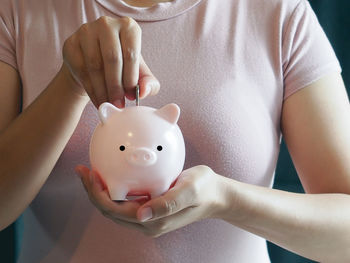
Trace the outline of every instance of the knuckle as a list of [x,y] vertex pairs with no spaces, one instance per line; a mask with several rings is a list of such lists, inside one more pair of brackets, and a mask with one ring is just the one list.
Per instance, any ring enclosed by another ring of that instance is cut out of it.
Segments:
[[188,192],[188,202],[194,204],[192,205],[196,205],[197,203],[198,198],[200,195],[201,190],[201,186],[196,183],[190,182],[184,182],[186,188]]
[[178,205],[176,200],[174,199],[170,199],[172,200],[166,200],[164,203],[164,209],[166,214],[171,214],[176,211]]
[[194,183],[190,184],[189,183],[189,188],[191,195],[193,197],[194,201],[200,193],[200,186],[198,184]]
[[87,58],[86,66],[89,72],[90,71],[101,71],[103,69],[103,65],[101,61],[101,60],[94,56],[90,56],[92,57]]
[[107,16],[102,16],[96,20],[98,27],[103,27],[104,29],[108,28],[112,28],[110,27],[112,26],[115,19],[111,17]]
[[133,35],[134,36],[141,36],[142,32],[142,30],[138,23],[134,20],[131,17],[131,20],[123,27],[125,31]]
[[211,168],[205,165],[199,165],[196,167],[202,171],[203,172],[207,172],[205,173],[210,172],[212,171]]
[[104,25],[108,25],[110,22],[111,18],[107,16],[102,16],[98,18],[97,21],[98,23]]
[[135,22],[136,24],[136,21],[130,17],[123,17],[119,19],[121,20],[120,21],[123,26],[127,28],[128,28],[134,24]]
[[142,30],[138,23],[136,21],[130,26],[130,30],[134,32],[135,33],[137,34],[135,35],[141,35],[142,31]]
[[132,18],[130,17],[122,17],[121,19],[120,17],[120,22],[124,30],[131,31],[132,31],[139,34],[143,31],[142,30],[138,23]]
[[107,51],[106,52],[104,55],[105,59],[107,63],[113,63],[122,64],[122,59],[120,54],[115,49],[111,49]]
[[132,63],[137,63],[138,59],[138,55],[136,51],[134,49],[130,48],[126,48],[123,52],[123,60],[126,60]]
[[89,23],[85,23],[81,25],[78,31],[78,33],[79,35],[86,34],[89,32],[89,27],[90,29]]

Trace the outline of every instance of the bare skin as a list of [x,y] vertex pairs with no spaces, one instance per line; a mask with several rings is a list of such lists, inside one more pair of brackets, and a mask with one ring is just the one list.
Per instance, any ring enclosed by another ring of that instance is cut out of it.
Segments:
[[[81,177],[90,199],[103,214],[118,224],[138,230],[148,235],[156,237],[204,218],[219,218],[263,237],[285,248],[312,259],[323,262],[350,262],[350,215],[349,211],[350,201],[350,114],[349,103],[341,76],[333,73],[290,96],[284,103],[281,123],[282,131],[296,167],[307,194],[297,194],[246,184],[221,176],[205,165],[193,167],[183,172],[175,187],[159,198],[147,201],[118,204],[112,201],[97,174],[82,166],[78,166],[76,170]],[[21,214],[37,194],[49,175],[73,132],[87,102],[91,99],[96,107],[107,100],[119,107],[124,107],[125,97],[133,98],[135,84],[140,83],[142,98],[159,91],[159,83],[143,60],[140,53],[141,33],[137,23],[129,18],[116,19],[103,17],[84,25],[65,42],[63,53],[64,62],[61,69],[45,90],[31,105],[21,112],[20,106],[21,96],[20,77],[17,71],[7,64],[0,62],[0,142],[0,229],[5,228]],[[95,44],[98,39],[102,44],[100,50]]]
[[119,107],[124,107],[125,98],[134,99],[136,83],[140,85],[140,98],[157,93],[160,87],[159,82],[153,75],[141,56],[141,30],[137,23],[131,18],[115,18],[101,17],[95,21],[83,25],[65,41],[62,55],[64,62],[60,70],[48,86],[37,98],[33,103],[21,112],[20,106],[21,98],[20,76],[17,71],[7,64],[0,62],[0,88],[1,92],[0,103],[0,230],[5,228],[19,216],[35,197],[48,177],[77,125],[81,115],[90,98],[97,108],[101,103],[108,101]]
[[205,165],[196,166],[182,172],[175,186],[163,195],[150,201],[118,203],[111,201],[103,182],[98,174],[83,166],[78,166],[76,170],[81,177],[90,199],[103,214],[118,224],[140,231],[149,236],[158,237],[164,234],[205,218],[218,218],[255,234],[296,253],[319,262],[350,262],[350,209],[350,170],[350,108],[344,85],[340,74],[331,74],[292,95],[284,103],[282,117],[282,131],[300,178],[307,194],[292,193],[243,183],[221,176]]

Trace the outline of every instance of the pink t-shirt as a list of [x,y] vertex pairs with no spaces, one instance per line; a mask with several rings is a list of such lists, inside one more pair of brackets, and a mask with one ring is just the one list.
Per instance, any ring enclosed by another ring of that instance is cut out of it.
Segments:
[[[62,61],[61,51],[64,41],[84,23],[95,20],[104,14],[112,17],[129,16],[137,20],[142,28],[142,53],[146,62],[162,85],[159,95],[142,100],[142,104],[158,108],[168,103],[177,103],[181,109],[179,124],[183,132],[186,145],[186,168],[201,164],[209,165],[216,173],[241,181],[267,187],[272,186],[281,137],[280,124],[281,110],[284,100],[293,93],[329,73],[341,71],[338,61],[308,2],[303,0],[176,0],[149,8],[138,8],[130,6],[119,0],[0,0],[0,59],[18,70],[22,79],[23,89],[23,108],[27,107],[49,83],[60,68]],[[98,121],[96,109],[89,102],[75,131],[43,188],[24,214],[24,234],[19,263],[98,262],[108,263],[115,262],[179,262],[183,263],[270,262],[264,239],[217,219],[202,220],[155,239],[120,226],[102,216],[89,201],[81,183],[74,173],[74,167],[80,163],[88,165],[88,147],[91,134]]]

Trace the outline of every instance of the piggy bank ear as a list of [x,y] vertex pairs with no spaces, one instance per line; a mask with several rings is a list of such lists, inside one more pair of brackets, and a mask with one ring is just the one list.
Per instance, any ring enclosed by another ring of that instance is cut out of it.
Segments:
[[160,109],[156,110],[156,114],[169,122],[173,124],[176,124],[179,118],[180,114],[180,110],[179,106],[173,103],[172,104],[168,104],[163,107]]
[[110,116],[116,113],[116,112],[120,112],[123,111],[119,109],[113,105],[107,102],[105,102],[100,105],[98,113],[99,115],[99,117],[102,123],[105,124]]

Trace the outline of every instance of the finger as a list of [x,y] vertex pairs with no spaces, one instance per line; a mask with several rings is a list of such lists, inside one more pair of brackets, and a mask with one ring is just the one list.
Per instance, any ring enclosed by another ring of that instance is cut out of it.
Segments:
[[75,168],[76,173],[79,175],[91,201],[105,216],[114,220],[117,219],[126,221],[131,222],[138,222],[136,219],[136,213],[137,209],[141,206],[142,202],[134,202],[130,201],[126,202],[118,203],[113,202],[110,198],[106,188],[104,188],[104,184],[100,177],[98,173],[89,170],[89,168],[80,165]]
[[[109,218],[120,225],[133,229],[136,229],[140,231],[145,232],[146,230],[146,228],[142,225],[138,223],[133,223],[119,219],[115,218],[113,218],[110,216],[108,216]],[[76,172],[81,179],[83,177],[88,178],[90,171],[90,169],[82,165],[78,165],[75,169]]]
[[80,44],[83,55],[84,60],[89,76],[93,91],[96,97],[96,100],[99,105],[108,100],[107,91],[105,85],[105,81],[103,60],[101,54],[99,42],[97,36],[91,34],[94,33],[82,33],[80,36]]
[[82,51],[79,43],[79,39],[74,35],[65,41],[63,49],[63,57],[65,62],[67,66],[71,72],[72,77],[85,89],[91,100],[96,107],[99,107],[93,89],[87,69],[85,63]]
[[158,80],[155,77],[149,68],[146,64],[142,56],[140,58],[139,80],[140,92],[140,98],[144,98],[148,96],[149,95],[155,95],[159,92],[160,88],[160,84]]
[[186,208],[195,206],[194,200],[195,198],[195,192],[191,186],[186,182],[182,183],[178,183],[171,189],[168,192],[161,196],[151,200],[138,209],[137,214],[137,218],[142,222],[149,220],[154,220],[175,214],[182,210]]
[[125,105],[124,93],[122,81],[123,64],[122,51],[119,36],[119,29],[116,25],[114,28],[109,27],[104,30],[99,32],[99,39],[103,61],[104,66],[105,80],[107,89],[108,97],[109,102],[113,104],[119,108],[123,108]]
[[85,189],[88,195],[90,200],[92,201],[90,197],[91,196],[91,192],[92,178],[90,174],[91,172],[89,168],[82,166],[77,166],[75,169],[76,172],[80,178]]
[[91,170],[87,167],[82,165],[78,165],[75,167],[75,171],[76,173],[80,178],[84,176],[88,176],[88,175],[90,171]]
[[202,217],[202,211],[198,211],[198,208],[188,207],[177,213],[164,218],[160,218],[157,220],[150,220],[142,223],[146,228],[147,233],[154,237],[158,237],[164,234],[185,226],[191,223],[199,220],[206,217]]
[[141,30],[137,23],[131,18],[126,17],[121,20],[122,22],[122,26],[120,32],[120,40],[122,49],[123,59],[123,84],[124,90],[127,95],[129,99],[135,99],[135,88],[138,82],[139,76],[139,69],[141,49]]
[[76,173],[82,181],[84,187],[87,192],[88,190],[88,189],[85,182],[87,180],[84,178],[88,178],[89,177],[90,169],[82,165],[79,165],[75,167],[75,171]]

